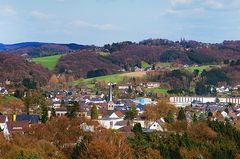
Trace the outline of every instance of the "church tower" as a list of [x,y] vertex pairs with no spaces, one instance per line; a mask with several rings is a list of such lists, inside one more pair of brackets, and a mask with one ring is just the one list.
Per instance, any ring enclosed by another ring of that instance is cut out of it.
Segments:
[[108,85],[109,85],[109,90],[108,103],[108,108],[106,109],[110,110],[114,110],[113,96],[112,88],[113,84],[111,81]]

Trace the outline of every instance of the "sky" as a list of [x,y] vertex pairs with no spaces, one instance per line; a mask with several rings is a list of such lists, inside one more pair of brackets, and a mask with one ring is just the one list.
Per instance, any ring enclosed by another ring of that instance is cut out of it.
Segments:
[[100,46],[109,43],[125,41],[131,41],[138,42],[145,39],[154,38],[168,39],[176,41],[183,37],[188,40],[195,40],[204,42],[217,43],[227,40],[240,40],[240,0],[0,0],[0,43],[7,44],[30,41],[64,43],[74,43],[92,45],[92,44]]

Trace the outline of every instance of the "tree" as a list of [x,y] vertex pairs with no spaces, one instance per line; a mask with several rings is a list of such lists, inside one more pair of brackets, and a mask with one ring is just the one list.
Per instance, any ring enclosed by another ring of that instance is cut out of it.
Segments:
[[199,74],[199,70],[198,69],[194,69],[193,73],[194,77],[198,76]]
[[180,120],[186,120],[186,117],[185,112],[183,108],[180,108],[179,112],[178,113],[177,119]]
[[94,104],[91,109],[91,119],[94,120],[98,119],[98,110],[96,105]]
[[48,111],[47,106],[44,100],[44,104],[43,102],[40,107],[41,109],[41,121],[42,123],[46,123],[48,119]]
[[167,123],[171,123],[175,120],[174,119],[173,115],[171,111],[170,110],[165,118],[164,118]]
[[55,108],[51,108],[51,118],[54,117],[56,117],[56,112]]
[[143,133],[142,128],[140,123],[136,123],[133,128],[133,132],[136,134],[142,134]]
[[194,112],[193,117],[193,119],[192,119],[195,124],[198,120],[196,114]]
[[177,111],[177,107],[173,106],[175,105],[170,104],[166,101],[164,100],[159,101],[156,105],[149,105],[145,106],[144,116],[145,116],[147,120],[157,120],[161,118],[162,117],[166,117],[169,112],[172,112],[170,113],[175,114]]
[[80,107],[78,102],[74,101],[76,102],[73,102],[73,104],[69,106],[67,106],[67,111],[66,116],[71,119],[75,118],[76,117],[78,112],[79,112],[79,107]]
[[195,93],[198,95],[204,95],[208,94],[208,92],[207,88],[204,84],[203,82],[198,82],[196,85],[195,89]]
[[73,76],[69,76],[68,78],[68,82],[66,83],[68,83],[68,87],[73,87],[74,77]]
[[52,89],[56,89],[58,86],[59,81],[56,75],[54,74],[53,74],[50,79],[49,82],[50,86]]
[[125,118],[123,119],[127,120],[131,120],[131,121],[135,118],[137,117],[138,113],[137,109],[136,111],[136,106],[134,105],[130,107],[132,108],[131,109],[126,111],[125,114]]

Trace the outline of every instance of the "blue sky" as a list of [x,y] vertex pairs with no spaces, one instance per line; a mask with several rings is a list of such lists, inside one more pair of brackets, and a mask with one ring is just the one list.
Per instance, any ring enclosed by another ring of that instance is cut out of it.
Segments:
[[144,39],[153,38],[164,38],[172,40],[178,40],[182,37],[188,39],[214,43],[226,40],[235,40],[240,39],[240,0],[0,0],[0,43],[12,43],[28,41],[54,42],[61,43],[71,43],[103,45],[103,44],[128,40],[139,42]]

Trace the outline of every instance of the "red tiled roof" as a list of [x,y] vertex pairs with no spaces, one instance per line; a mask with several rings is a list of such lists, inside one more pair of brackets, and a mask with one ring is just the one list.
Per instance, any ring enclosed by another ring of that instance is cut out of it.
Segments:
[[121,118],[125,115],[120,111],[115,111],[114,113],[120,118]]
[[8,116],[4,115],[0,115],[0,123],[5,123],[6,121],[6,117]]
[[10,133],[17,132],[25,132],[29,127],[29,123],[26,121],[15,121],[11,122],[7,122],[7,126],[8,130]]

